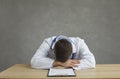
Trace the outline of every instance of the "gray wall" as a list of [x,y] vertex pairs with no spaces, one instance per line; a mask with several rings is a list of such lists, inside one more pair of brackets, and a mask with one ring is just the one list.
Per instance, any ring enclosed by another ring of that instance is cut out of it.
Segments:
[[30,60],[41,43],[42,43],[43,39],[52,36],[62,34],[62,35],[73,36],[78,36],[84,39],[91,51],[95,56],[97,64],[120,63],[120,32],[120,0],[0,0],[0,71],[1,71],[17,63],[23,63],[30,64]]

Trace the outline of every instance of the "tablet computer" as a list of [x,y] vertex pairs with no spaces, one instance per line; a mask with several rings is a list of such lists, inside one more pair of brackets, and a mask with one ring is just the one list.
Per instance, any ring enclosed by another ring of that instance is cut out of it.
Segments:
[[75,77],[76,75],[73,69],[72,68],[60,69],[54,68],[50,68],[48,71],[48,72],[47,76],[50,77]]

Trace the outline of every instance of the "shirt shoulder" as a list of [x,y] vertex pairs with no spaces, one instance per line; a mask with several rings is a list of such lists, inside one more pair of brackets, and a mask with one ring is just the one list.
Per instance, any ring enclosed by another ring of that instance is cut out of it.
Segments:
[[72,41],[73,42],[78,44],[79,43],[84,42],[84,39],[83,39],[79,37],[69,37]]
[[57,36],[54,36],[46,38],[45,37],[44,42],[45,42],[50,46],[52,42],[56,37]]

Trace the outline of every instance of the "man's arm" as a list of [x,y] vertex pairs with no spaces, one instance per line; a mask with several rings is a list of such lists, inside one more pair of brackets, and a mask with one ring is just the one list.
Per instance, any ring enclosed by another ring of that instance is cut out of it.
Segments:
[[88,47],[84,41],[84,40],[79,39],[78,44],[79,42],[79,48],[80,58],[79,62],[80,60],[80,64],[76,64],[78,65],[78,67],[74,67],[74,69],[78,69],[76,70],[83,69],[94,68],[96,64],[94,55],[91,53]]
[[53,67],[60,66],[67,68],[70,67],[79,67],[75,64],[79,64],[81,62],[79,60],[75,60],[69,59],[65,62],[61,62],[56,60],[55,62],[54,60]]
[[48,52],[50,48],[50,47],[45,39],[42,44],[41,44],[39,48],[36,52],[34,56],[33,56],[31,60],[31,64],[32,68],[41,69],[48,69],[48,68],[52,67],[52,65],[54,61],[53,59],[47,57]]

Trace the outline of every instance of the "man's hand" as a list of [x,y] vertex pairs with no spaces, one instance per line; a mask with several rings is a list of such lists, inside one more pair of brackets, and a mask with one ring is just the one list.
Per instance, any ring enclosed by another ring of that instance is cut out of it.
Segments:
[[76,63],[77,64],[81,63],[80,62],[79,60],[72,60],[70,59],[65,62],[61,64],[63,65],[61,66],[66,67],[77,67]]
[[71,67],[77,67],[77,65],[75,65],[80,63],[80,60],[73,60],[69,59],[65,62],[55,61],[54,60],[53,67],[58,66],[62,66],[66,68]]

